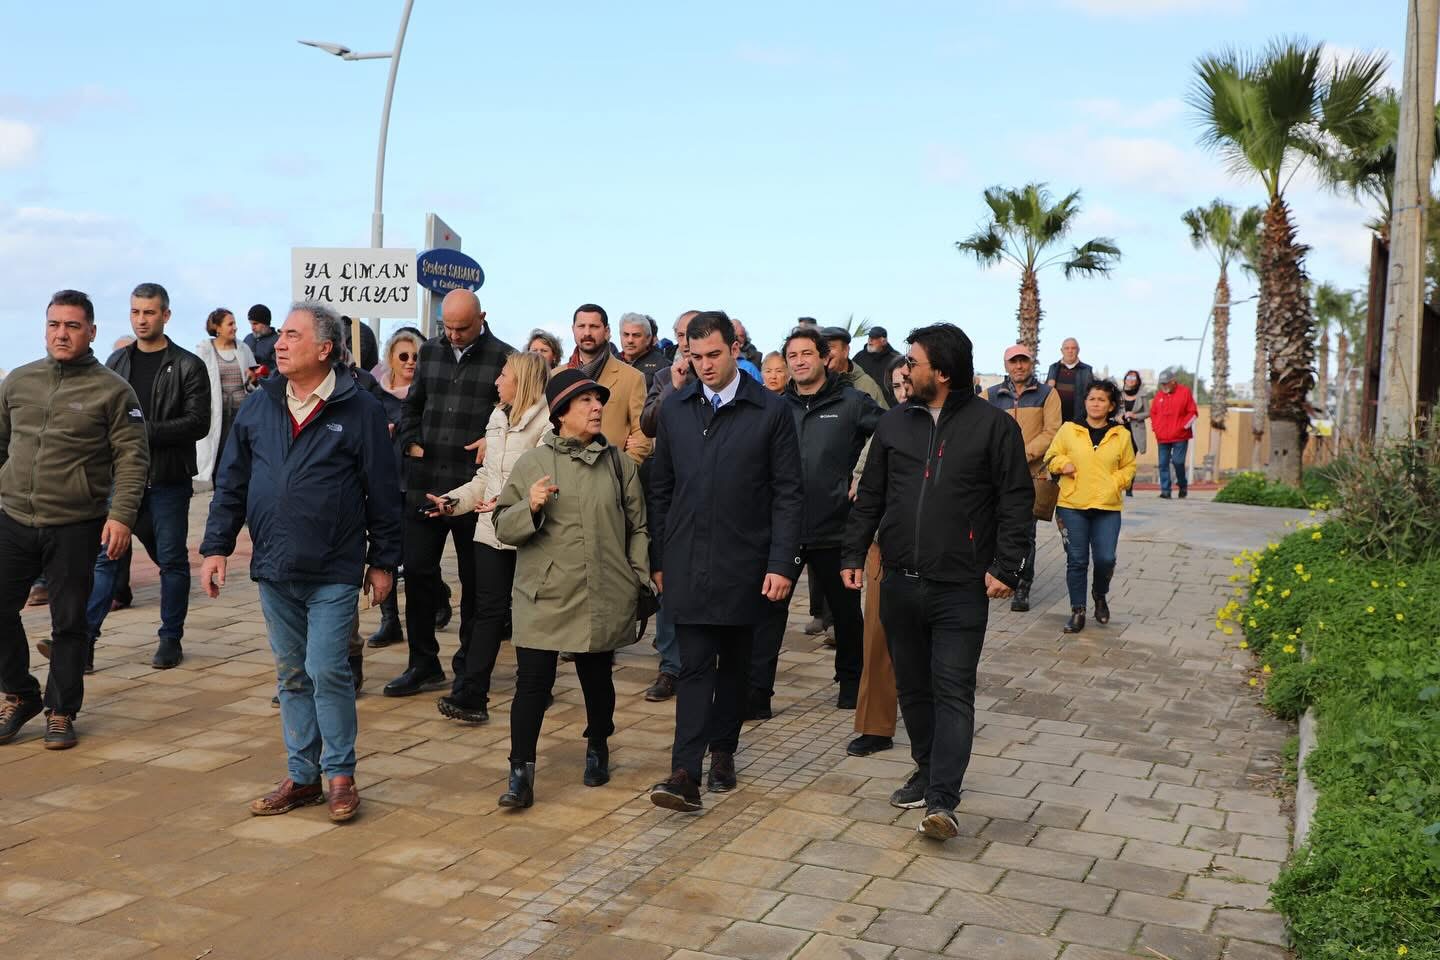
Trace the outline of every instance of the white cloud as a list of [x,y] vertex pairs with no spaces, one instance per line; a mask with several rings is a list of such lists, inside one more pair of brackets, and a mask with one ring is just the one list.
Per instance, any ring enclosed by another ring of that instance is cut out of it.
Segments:
[[1126,103],[1110,98],[1088,98],[1073,101],[1076,112],[1101,124],[1136,129],[1146,129],[1160,126],[1182,115],[1186,105],[1178,98],[1167,98],[1141,103]]
[[39,139],[38,133],[34,127],[24,122],[0,118],[0,169],[14,169],[25,165],[32,161],[36,155]]
[[1238,12],[1246,8],[1246,0],[1061,0],[1061,5],[1095,16],[1123,16],[1127,17],[1156,16],[1175,14],[1209,14]]
[[208,193],[185,198],[184,206],[191,217],[203,221],[243,227],[282,227],[288,224],[288,216],[281,210],[256,205],[244,204],[229,193]]
[[1196,147],[1182,147],[1165,138],[1150,136],[1135,137],[1098,135],[1086,128],[1073,128],[1035,139],[1024,147],[1031,164],[1046,170],[1056,191],[1102,184],[1176,200],[1189,201],[1198,196],[1207,198],[1220,191],[1236,188],[1237,183],[1228,177],[1220,160],[1205,154]]

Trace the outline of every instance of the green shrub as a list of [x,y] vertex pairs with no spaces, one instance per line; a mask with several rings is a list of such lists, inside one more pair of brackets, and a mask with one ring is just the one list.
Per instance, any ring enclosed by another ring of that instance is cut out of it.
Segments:
[[1408,958],[1440,958],[1440,643],[1440,560],[1400,563],[1357,553],[1348,523],[1333,520],[1320,527],[1306,527],[1262,551],[1241,554],[1236,565],[1249,565],[1247,583],[1220,613],[1221,628],[1232,635],[1237,622],[1260,665],[1250,683],[1264,686],[1266,704],[1282,717],[1295,717],[1313,704],[1318,717],[1317,746],[1306,762],[1320,793],[1311,835],[1273,887],[1274,905],[1287,915],[1301,958],[1394,957],[1402,945]]
[[1305,470],[1300,490],[1287,484],[1270,481],[1263,473],[1252,471],[1241,472],[1232,476],[1215,497],[1216,502],[1292,508],[1326,507],[1336,488],[1331,473],[1321,469]]
[[1353,551],[1364,556],[1410,562],[1440,558],[1440,440],[1429,437],[1416,440],[1397,441],[1379,450],[1365,449],[1335,463],[1334,472],[1336,516],[1343,523],[1347,540]]

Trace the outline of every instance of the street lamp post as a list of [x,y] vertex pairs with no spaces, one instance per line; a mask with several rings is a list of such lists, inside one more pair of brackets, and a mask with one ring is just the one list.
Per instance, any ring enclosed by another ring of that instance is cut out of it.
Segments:
[[[356,53],[344,45],[325,42],[300,40],[301,44],[317,48],[345,60],[390,59],[390,66],[381,115],[378,141],[371,228],[371,247],[378,248],[383,247],[383,205],[384,167],[392,100],[400,59],[414,0],[405,0],[394,47],[389,51]],[[352,350],[358,364],[360,355],[360,339],[358,322],[352,328]],[[379,318],[371,320],[378,339],[379,333]]]
[[[1196,363],[1192,373],[1192,390],[1198,403],[1199,396],[1198,377],[1203,355],[1203,349],[1216,308],[1228,308],[1243,303],[1258,299],[1258,294],[1239,300],[1233,300],[1227,303],[1213,303],[1206,315],[1200,338],[1174,336],[1165,338],[1166,342],[1190,342],[1198,340]],[[1193,477],[1193,463],[1195,452],[1195,446],[1192,442],[1187,451],[1187,470]]]

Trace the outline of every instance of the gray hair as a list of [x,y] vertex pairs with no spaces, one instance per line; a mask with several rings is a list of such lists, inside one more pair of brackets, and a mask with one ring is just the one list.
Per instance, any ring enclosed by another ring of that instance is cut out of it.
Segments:
[[620,321],[622,330],[626,324],[633,324],[648,327],[652,338],[658,336],[658,327],[656,321],[648,315],[632,312],[627,312],[621,316]]
[[299,301],[291,304],[290,312],[306,312],[312,315],[317,342],[331,342],[332,349],[329,360],[333,363],[341,362],[345,354],[344,345],[344,332],[341,318],[332,308],[325,304],[315,301]]
[[132,297],[143,299],[160,299],[162,311],[169,309],[170,299],[167,290],[160,284],[147,282],[137,285],[132,292]]

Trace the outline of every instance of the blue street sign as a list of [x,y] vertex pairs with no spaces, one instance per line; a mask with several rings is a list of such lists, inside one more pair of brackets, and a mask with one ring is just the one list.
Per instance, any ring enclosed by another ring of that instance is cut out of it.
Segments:
[[417,280],[420,285],[436,293],[442,294],[457,289],[477,290],[484,284],[484,272],[478,262],[460,251],[446,248],[436,248],[421,253],[417,258]]

